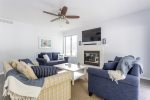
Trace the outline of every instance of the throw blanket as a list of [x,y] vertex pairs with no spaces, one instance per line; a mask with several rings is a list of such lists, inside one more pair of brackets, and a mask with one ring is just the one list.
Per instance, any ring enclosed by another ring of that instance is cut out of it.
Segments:
[[22,74],[13,69],[9,71],[8,71],[6,75],[6,80],[4,85],[3,96],[5,96],[9,95],[11,99],[12,100],[36,100],[38,97],[40,93],[44,82],[44,78],[43,78],[36,80],[29,80]]
[[139,65],[141,70],[140,69],[140,73],[143,73],[143,68],[139,57],[135,59],[133,56],[126,56],[122,58],[119,62],[117,67],[115,71],[113,70],[109,70],[108,72],[109,76],[112,80],[113,82],[113,80],[116,81],[117,85],[118,84],[118,80],[124,80],[125,79],[127,74],[129,71],[134,65],[134,64],[138,64]]
[[45,77],[57,74],[58,68],[57,67],[47,66],[33,66],[30,68],[32,68],[35,74],[38,78]]

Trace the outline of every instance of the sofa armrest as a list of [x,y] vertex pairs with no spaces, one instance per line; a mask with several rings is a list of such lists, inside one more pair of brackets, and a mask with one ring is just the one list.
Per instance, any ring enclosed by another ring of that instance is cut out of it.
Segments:
[[68,72],[65,72],[54,75],[47,77],[45,77],[45,81],[43,87],[43,89],[47,88],[61,84],[64,82],[68,81],[68,83],[69,81],[71,86],[71,80],[72,76],[71,78],[71,72],[67,71]]
[[88,70],[87,70],[89,75],[93,75],[98,77],[110,79],[108,73],[108,71],[107,70],[103,70],[94,68],[88,68]]
[[36,60],[38,61],[39,65],[46,65],[47,61],[45,59],[41,58],[37,58]]
[[40,96],[39,94],[38,100],[70,100],[71,98],[71,73],[69,72],[63,72],[65,73],[57,74],[52,76],[46,77],[41,91]]
[[64,57],[64,59],[67,63],[69,58],[69,57]]

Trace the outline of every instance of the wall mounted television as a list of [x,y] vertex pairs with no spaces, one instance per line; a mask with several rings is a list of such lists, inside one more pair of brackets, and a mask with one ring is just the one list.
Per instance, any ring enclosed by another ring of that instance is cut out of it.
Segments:
[[101,41],[101,28],[97,28],[93,29],[82,31],[82,42],[88,42],[97,41]]

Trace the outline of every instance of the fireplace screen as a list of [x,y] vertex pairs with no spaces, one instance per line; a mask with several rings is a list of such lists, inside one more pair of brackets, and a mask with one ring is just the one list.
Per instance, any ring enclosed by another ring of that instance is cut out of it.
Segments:
[[84,64],[92,65],[97,66],[101,65],[100,64],[100,52],[98,51],[84,51]]

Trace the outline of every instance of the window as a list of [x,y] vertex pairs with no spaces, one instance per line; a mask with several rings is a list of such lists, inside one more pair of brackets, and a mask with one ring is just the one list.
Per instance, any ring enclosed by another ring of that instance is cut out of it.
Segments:
[[65,36],[64,39],[64,51],[66,56],[77,56],[77,35],[73,35],[71,36]]

